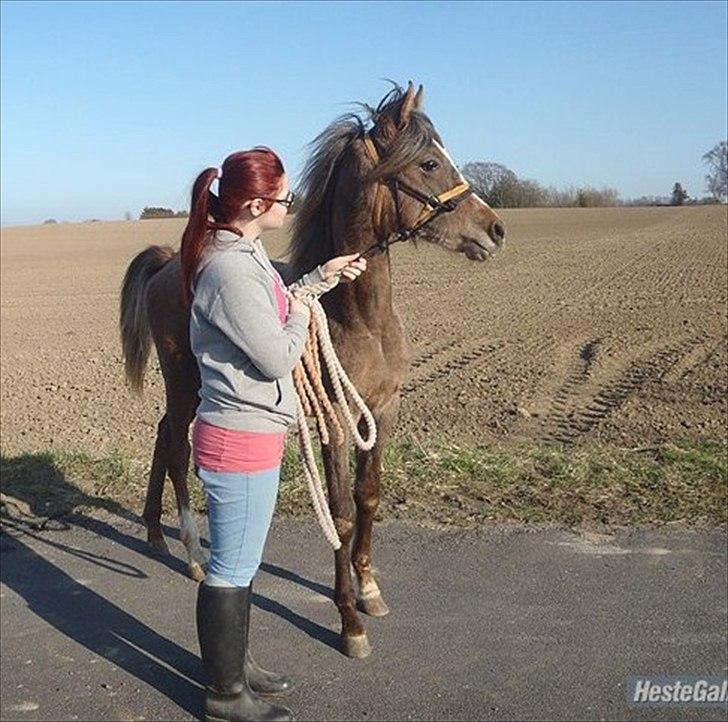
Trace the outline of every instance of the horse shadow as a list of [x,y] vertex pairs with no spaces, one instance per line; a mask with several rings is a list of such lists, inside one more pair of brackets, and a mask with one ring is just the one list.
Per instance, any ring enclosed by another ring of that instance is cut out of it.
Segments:
[[[133,565],[66,544],[49,534],[78,527],[103,537],[146,558],[150,557],[186,578],[186,563],[178,557],[154,553],[146,541],[115,526],[110,520],[116,517],[125,522],[122,526],[129,527],[129,522],[139,526],[142,522],[139,516],[114,500],[89,494],[74,484],[56,465],[50,453],[22,454],[15,457],[0,456],[0,475],[3,495],[0,504],[0,529],[19,543],[20,537],[27,536],[46,546],[80,558],[109,572],[136,579],[147,578],[147,574]],[[339,634],[299,614],[277,601],[255,591],[251,603],[266,612],[277,615],[313,639],[334,649],[339,650]],[[259,570],[308,589],[333,600],[333,589],[275,564],[263,562]],[[53,623],[59,616],[50,613],[47,620],[65,634],[76,631],[73,624],[61,628]],[[181,543],[178,529],[164,525],[165,534]],[[30,559],[44,568],[52,565],[33,551]],[[107,601],[112,618],[120,621],[123,612]],[[55,568],[58,574],[70,578],[64,571]],[[78,513],[77,508],[85,509],[88,513]],[[89,616],[84,615],[87,625]],[[137,632],[136,637],[145,636]]]
[[[9,457],[4,455],[0,456],[0,474],[3,495],[0,505],[0,524],[20,532],[64,531],[74,526],[93,532],[140,554],[151,556],[152,551],[145,541],[114,526],[105,519],[112,517],[138,525],[143,523],[141,517],[115,501],[101,496],[91,495],[69,480],[57,466],[51,453],[36,453]],[[184,574],[186,567],[183,561],[173,556],[157,554],[155,558],[173,571]],[[179,530],[165,525],[164,532],[179,541]],[[78,513],[77,508],[89,510],[89,513]]]

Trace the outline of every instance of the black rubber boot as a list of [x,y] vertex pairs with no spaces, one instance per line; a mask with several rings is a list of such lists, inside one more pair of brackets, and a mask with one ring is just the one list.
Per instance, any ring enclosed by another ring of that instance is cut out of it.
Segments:
[[205,722],[249,722],[253,721],[282,722],[294,719],[290,710],[286,707],[273,705],[256,695],[250,688],[244,670],[248,634],[247,625],[248,618],[247,609],[250,587],[216,587],[199,584],[196,613],[198,637],[203,665],[207,678],[205,709]]
[[253,587],[253,581],[251,580],[247,597],[247,616],[248,622],[246,626],[248,637],[245,642],[246,653],[245,662],[245,672],[250,688],[255,692],[261,694],[285,694],[292,690],[294,685],[292,677],[280,675],[262,668],[253,658],[250,649],[249,636]]

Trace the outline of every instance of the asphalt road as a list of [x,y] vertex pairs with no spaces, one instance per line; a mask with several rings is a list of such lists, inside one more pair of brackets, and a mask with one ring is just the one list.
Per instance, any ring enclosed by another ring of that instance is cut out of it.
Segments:
[[[284,699],[300,720],[640,720],[725,719],[726,709],[629,708],[625,691],[627,678],[634,675],[724,675],[728,672],[727,625],[726,535],[720,530],[623,530],[610,537],[561,529],[496,526],[477,533],[428,529],[401,522],[380,523],[375,530],[375,569],[391,613],[383,619],[364,618],[374,653],[364,660],[350,660],[337,651],[339,619],[332,601],[333,555],[312,521],[275,520],[256,585],[251,636],[256,657],[269,667],[296,675],[298,687]],[[201,710],[201,673],[193,621],[196,585],[183,575],[182,545],[172,542],[174,557],[166,562],[147,556],[138,524],[115,518],[105,521],[76,518],[67,529],[25,532],[11,522],[2,536],[2,647],[0,719],[8,720],[198,720]]]

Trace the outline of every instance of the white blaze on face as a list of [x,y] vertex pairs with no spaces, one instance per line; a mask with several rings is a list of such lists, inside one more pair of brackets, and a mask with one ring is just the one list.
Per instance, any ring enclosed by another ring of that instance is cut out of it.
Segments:
[[[457,173],[461,183],[466,182],[466,180],[456,165],[445,147],[433,139],[434,144],[450,163],[452,167]],[[478,202],[487,208],[490,208],[486,202],[475,193],[471,193],[470,197],[475,199]]]
[[435,140],[433,140],[433,143],[449,162],[458,175],[460,182],[465,182],[465,179],[459,169],[455,164],[453,160],[447,150],[439,143]]

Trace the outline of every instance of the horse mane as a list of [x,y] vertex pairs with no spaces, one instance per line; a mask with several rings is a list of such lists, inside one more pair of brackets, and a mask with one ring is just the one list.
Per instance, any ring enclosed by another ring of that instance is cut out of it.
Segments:
[[337,118],[309,144],[310,154],[300,177],[298,188],[302,201],[293,219],[291,240],[288,247],[290,272],[295,279],[338,254],[336,242],[331,233],[331,219],[333,195],[346,150],[354,140],[363,137],[369,125],[375,139],[386,151],[380,163],[372,173],[362,178],[363,182],[371,182],[395,173],[421,155],[433,140],[441,141],[429,118],[419,110],[413,110],[405,128],[397,128],[396,122],[401,104],[405,97],[405,90],[394,82],[393,87],[375,108],[365,103],[354,103],[362,110],[362,114],[348,113]]
[[334,255],[334,240],[330,231],[330,221],[333,192],[344,152],[352,141],[365,133],[365,124],[357,114],[349,113],[335,120],[310,143],[311,152],[300,177],[298,191],[302,199],[300,206],[294,215],[291,239],[289,243],[289,265],[294,279],[299,277]]

